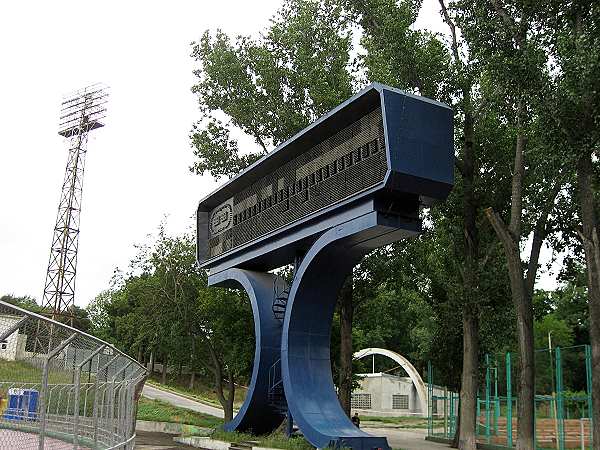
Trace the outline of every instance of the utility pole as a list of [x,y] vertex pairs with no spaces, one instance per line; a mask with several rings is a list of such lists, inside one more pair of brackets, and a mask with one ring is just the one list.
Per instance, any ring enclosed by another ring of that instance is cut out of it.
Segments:
[[52,319],[73,324],[74,312],[75,284],[84,169],[88,137],[90,131],[104,126],[103,121],[106,115],[107,89],[104,85],[95,84],[74,92],[64,98],[61,107],[58,134],[64,137],[68,145],[69,151],[65,174],[51,246],[47,272],[43,295],[42,306],[51,311]]

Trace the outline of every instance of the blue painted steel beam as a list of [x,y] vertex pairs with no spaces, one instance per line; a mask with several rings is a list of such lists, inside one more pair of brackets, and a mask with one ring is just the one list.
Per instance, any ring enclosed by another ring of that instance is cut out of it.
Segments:
[[274,295],[274,284],[287,287],[286,281],[272,274],[256,272],[233,268],[209,277],[209,285],[233,288],[242,287],[248,294],[251,304],[254,318],[255,332],[255,353],[253,370],[245,401],[238,413],[231,422],[226,423],[224,427],[225,431],[233,431],[263,434],[272,432],[282,423],[284,416],[269,401],[269,370],[280,358],[281,324],[274,316],[272,309],[272,302]]
[[242,255],[234,255],[230,258],[212,267],[209,272],[213,274],[231,267],[238,267],[242,266],[247,269],[261,271],[265,268],[275,264],[280,267],[294,261],[295,255],[305,253],[314,243],[322,233],[341,223],[344,223],[371,212],[376,209],[376,202],[374,197],[351,202],[347,208],[338,208],[318,220],[307,221],[302,228],[292,229],[286,233],[280,233],[269,240],[269,250],[266,254],[264,246],[250,245]]
[[395,216],[386,216],[376,211],[337,226],[322,235],[310,249],[299,266],[290,290],[284,323],[281,350],[282,374],[288,406],[297,424],[309,442],[317,448],[332,447],[350,447],[354,449],[390,449],[385,437],[372,436],[355,427],[340,406],[333,383],[330,355],[330,338],[333,315],[338,293],[347,277],[351,274],[353,267],[371,250],[402,238],[416,235],[420,229],[420,220],[408,223]]

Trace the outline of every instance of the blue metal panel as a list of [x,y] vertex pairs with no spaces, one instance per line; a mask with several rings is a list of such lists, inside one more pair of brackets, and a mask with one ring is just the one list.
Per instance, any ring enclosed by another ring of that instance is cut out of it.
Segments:
[[319,448],[330,447],[349,447],[356,449],[389,448],[385,438],[372,436],[355,427],[340,406],[335,390],[331,372],[330,349],[330,337],[332,320],[338,292],[354,266],[372,249],[404,237],[414,236],[420,229],[419,221],[409,223],[374,212],[335,227],[324,233],[309,250],[298,269],[291,287],[284,323],[281,352],[282,358],[282,372],[288,406],[297,424],[311,444]]
[[454,171],[453,135],[453,111],[445,105],[424,98],[400,94],[390,88],[382,90],[384,122],[391,174],[391,182],[387,185],[396,191],[412,193],[436,199],[443,199],[448,195],[453,185]]
[[280,359],[281,324],[274,316],[271,308],[274,294],[274,283],[286,285],[285,281],[280,278],[268,273],[261,273],[238,269],[230,269],[208,278],[209,285],[233,288],[243,287],[249,296],[253,311],[255,327],[255,354],[253,370],[245,401],[238,413],[231,422],[226,423],[224,427],[227,431],[249,432],[257,434],[265,434],[273,431],[282,423],[283,419],[281,412],[276,410],[269,402],[268,398],[269,388],[269,369]]

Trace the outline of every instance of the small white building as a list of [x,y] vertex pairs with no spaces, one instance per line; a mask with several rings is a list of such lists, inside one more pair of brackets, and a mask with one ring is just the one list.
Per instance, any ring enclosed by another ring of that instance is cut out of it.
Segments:
[[[353,392],[351,402],[352,411],[363,415],[382,416],[416,416],[427,417],[430,411],[433,417],[444,417],[453,407],[456,411],[458,407],[457,394],[449,392],[444,388],[439,386],[430,386],[424,382],[420,374],[407,358],[391,350],[373,347],[360,350],[354,354],[354,359],[361,359],[369,356],[373,356],[373,374],[358,374],[361,378],[360,387]],[[388,374],[375,372],[375,355],[380,355],[391,359],[398,364],[398,368],[402,368],[409,377],[402,377]]]
[[[0,342],[0,359],[14,361],[22,358],[25,353],[25,347],[27,336],[19,333],[16,331],[7,337],[4,342]],[[21,320],[21,316],[7,315],[0,315],[0,335]]]
[[[428,403],[426,398],[422,404],[417,388],[410,377],[401,377],[384,373],[357,374],[361,377],[360,386],[352,393],[351,405],[353,413],[358,411],[359,415],[378,416],[427,416],[427,410],[422,411],[422,405]],[[442,397],[432,402],[433,416],[443,416],[445,390],[438,386],[433,386],[433,397]],[[426,393],[428,387],[425,383]]]

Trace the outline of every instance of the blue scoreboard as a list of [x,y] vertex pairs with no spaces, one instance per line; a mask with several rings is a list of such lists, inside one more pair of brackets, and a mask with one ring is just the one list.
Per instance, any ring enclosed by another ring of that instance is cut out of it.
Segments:
[[408,220],[418,217],[419,207],[446,198],[453,185],[453,162],[452,110],[444,104],[378,84],[372,84],[297,134],[199,202],[197,214],[198,259],[202,267],[213,268],[212,273],[234,266],[256,270],[269,270],[293,261],[294,255],[309,247],[319,233],[334,226],[338,220],[346,221],[356,215],[364,214],[365,208],[403,216]]

